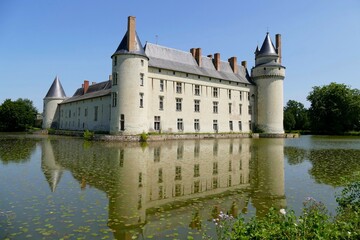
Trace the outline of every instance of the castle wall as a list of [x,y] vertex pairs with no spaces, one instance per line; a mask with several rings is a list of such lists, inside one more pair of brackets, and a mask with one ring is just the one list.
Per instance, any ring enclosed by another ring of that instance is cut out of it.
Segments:
[[110,95],[101,97],[66,103],[59,104],[60,124],[59,129],[74,130],[80,130],[103,131],[109,131],[110,127],[110,107],[111,109],[110,100]]

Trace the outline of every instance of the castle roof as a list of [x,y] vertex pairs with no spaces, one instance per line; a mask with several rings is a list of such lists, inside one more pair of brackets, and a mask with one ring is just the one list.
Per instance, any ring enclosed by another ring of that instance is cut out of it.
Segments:
[[117,49],[113,55],[118,54],[134,54],[146,56],[144,49],[141,43],[140,39],[137,34],[136,32],[135,35],[135,50],[129,51],[128,48],[128,37],[129,31],[127,31],[124,36]]
[[265,38],[261,48],[257,53],[259,55],[277,55],[276,49],[275,48],[273,44],[269,35],[269,33],[268,32]]
[[62,86],[58,77],[59,76],[56,76],[52,84],[45,97],[46,98],[66,98],[66,95],[64,90]]
[[78,101],[88,99],[99,97],[101,97],[112,94],[111,93],[111,82],[112,81],[108,80],[103,82],[97,83],[90,85],[86,93],[84,95],[84,87],[78,88],[75,92],[73,96],[67,99],[60,104]]
[[199,66],[197,62],[190,52],[187,52],[175,49],[165,47],[150,43],[145,44],[145,52],[149,59],[149,67],[154,67],[164,69],[209,77],[217,79],[232,81],[238,83],[251,84],[244,67],[239,65],[238,68],[239,69],[238,73],[234,73],[229,63],[229,62],[220,61],[220,71],[216,70],[211,57],[201,56],[201,66]]

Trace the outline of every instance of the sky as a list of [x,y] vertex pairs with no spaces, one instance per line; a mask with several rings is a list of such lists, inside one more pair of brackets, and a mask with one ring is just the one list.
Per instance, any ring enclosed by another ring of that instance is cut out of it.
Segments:
[[346,84],[352,88],[360,89],[360,0],[303,0],[299,1],[277,0],[217,0],[183,0],[179,1],[167,0],[102,0],[0,0],[0,105],[7,99],[26,98],[32,100],[39,112],[43,112],[43,100],[55,77],[58,76],[67,96],[72,96],[85,80],[92,82],[106,81],[111,73],[111,57],[126,32],[128,16],[135,16],[137,32],[143,45],[149,42],[185,51],[195,47],[201,47],[203,55],[219,53],[223,62],[233,56],[237,57],[239,63],[244,60],[248,62],[248,71],[254,66],[254,52],[257,45],[261,45],[268,31],[275,45],[275,34],[280,33],[282,37],[282,63],[286,68],[286,77],[284,81],[284,105],[289,99],[303,103],[307,108],[311,104],[305,99],[315,86],[322,86],[334,82]]

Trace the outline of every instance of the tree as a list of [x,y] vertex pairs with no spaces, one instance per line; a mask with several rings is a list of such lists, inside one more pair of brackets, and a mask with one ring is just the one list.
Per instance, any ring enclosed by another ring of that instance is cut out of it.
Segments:
[[6,99],[0,107],[0,131],[23,131],[30,127],[34,125],[36,119],[37,111],[32,102],[28,99],[22,99],[20,98],[15,101],[11,101],[11,99]]
[[360,130],[360,91],[357,89],[353,89],[343,84],[332,83],[321,87],[317,86],[313,87],[313,91],[309,93],[307,99],[311,102],[311,106],[309,110],[309,115],[311,123],[311,127],[313,131],[324,133],[342,133],[347,131],[356,130],[356,131]]
[[300,130],[307,130],[309,127],[308,115],[308,111],[304,106],[302,103],[293,100],[289,100],[284,108],[284,126],[285,130],[295,130],[293,129]]

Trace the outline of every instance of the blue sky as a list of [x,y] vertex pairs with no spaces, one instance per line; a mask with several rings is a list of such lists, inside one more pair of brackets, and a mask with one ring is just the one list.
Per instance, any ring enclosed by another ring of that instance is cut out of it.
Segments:
[[143,44],[147,41],[169,47],[186,51],[194,47],[201,47],[203,55],[213,54],[219,51],[222,61],[236,55],[239,61],[247,60],[249,69],[254,65],[254,51],[257,45],[261,45],[268,30],[273,40],[276,33],[282,34],[283,54],[283,65],[287,68],[284,89],[285,104],[289,99],[298,101],[309,107],[306,97],[314,86],[320,86],[335,82],[341,83],[360,89],[360,0],[354,0],[307,0],[297,1],[275,0],[257,0],[245,1],[239,0],[205,1],[183,0],[179,1],[163,0],[142,1],[138,0],[74,0],[0,0],[0,104],[6,99],[28,98],[33,101],[39,112],[42,112],[42,102],[54,78],[58,75],[68,97],[87,79],[91,82],[105,81],[111,73],[111,56],[116,49],[126,30],[128,15],[136,16],[138,34]]

